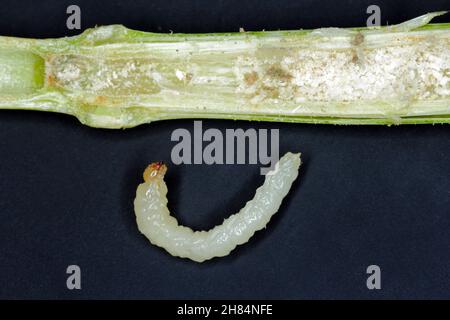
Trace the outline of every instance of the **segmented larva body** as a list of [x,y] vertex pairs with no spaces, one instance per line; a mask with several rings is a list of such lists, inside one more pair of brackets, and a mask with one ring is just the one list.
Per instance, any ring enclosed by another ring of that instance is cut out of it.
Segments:
[[237,213],[224,220],[223,224],[216,226],[208,231],[194,231],[188,227],[179,225],[177,221],[170,213],[167,207],[167,186],[163,179],[167,168],[163,163],[154,163],[148,166],[144,173],[144,182],[138,186],[134,205],[138,228],[153,244],[162,247],[172,255],[193,260],[197,262],[202,262],[209,259],[228,255],[236,246],[247,242],[255,232],[265,227],[271,218],[278,210],[284,197],[286,196],[298,174],[298,170],[301,163],[300,154],[287,153],[278,162],[275,169],[266,175],[264,184],[256,190],[255,196]]

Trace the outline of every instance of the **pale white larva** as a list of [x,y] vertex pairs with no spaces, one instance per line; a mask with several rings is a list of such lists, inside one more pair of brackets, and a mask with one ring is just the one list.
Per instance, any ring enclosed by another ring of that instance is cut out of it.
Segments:
[[209,259],[228,255],[236,246],[247,242],[255,232],[265,227],[272,215],[277,212],[283,199],[287,194],[298,174],[298,170],[301,163],[300,154],[287,153],[278,162],[275,169],[266,175],[264,184],[256,190],[255,196],[237,213],[224,220],[223,224],[217,226],[208,231],[194,231],[188,227],[179,225],[177,221],[170,213],[167,207],[167,187],[163,179],[167,168],[163,163],[154,163],[148,166],[144,173],[144,182],[138,186],[134,203],[136,217],[139,230],[149,239],[151,243],[167,250],[171,255],[190,259],[200,263]]

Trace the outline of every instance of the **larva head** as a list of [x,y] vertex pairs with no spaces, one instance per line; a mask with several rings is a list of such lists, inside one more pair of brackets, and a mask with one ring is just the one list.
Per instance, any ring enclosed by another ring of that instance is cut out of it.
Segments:
[[157,162],[150,164],[145,170],[143,174],[144,181],[147,182],[158,179],[162,179],[164,176],[167,170],[167,166],[162,162]]

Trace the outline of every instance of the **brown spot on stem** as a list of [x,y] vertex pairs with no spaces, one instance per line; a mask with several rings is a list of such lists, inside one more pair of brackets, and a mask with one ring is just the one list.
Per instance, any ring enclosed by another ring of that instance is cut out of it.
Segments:
[[273,87],[271,87],[263,85],[262,88],[265,92],[267,97],[272,99],[276,99],[279,98],[279,92],[277,88]]
[[187,74],[186,72],[185,78],[187,83],[188,83],[192,80],[193,76],[193,74],[188,72]]
[[351,41],[351,44],[355,46],[357,46],[361,45],[364,41],[364,35],[360,32],[358,32],[353,38]]
[[292,79],[292,75],[288,72],[283,69],[278,65],[272,65],[267,69],[266,74],[267,75],[278,80],[281,80],[287,82],[291,80]]
[[101,96],[96,96],[95,101],[96,104],[104,104],[106,102],[107,98],[105,96],[99,95]]
[[243,74],[245,75],[244,76],[244,81],[245,81],[247,85],[253,85],[258,79],[258,74],[254,71]]
[[53,74],[49,74],[47,77],[47,85],[50,86],[55,86],[56,84],[56,79],[54,75]]

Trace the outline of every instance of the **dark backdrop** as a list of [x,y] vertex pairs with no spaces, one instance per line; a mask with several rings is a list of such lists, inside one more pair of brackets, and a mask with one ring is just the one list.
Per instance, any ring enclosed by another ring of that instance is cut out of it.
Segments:
[[[450,298],[450,200],[450,127],[445,125],[428,125],[392,127],[366,126],[337,126],[204,120],[204,128],[280,128],[280,152],[302,151],[305,163],[300,176],[279,212],[264,231],[258,232],[250,242],[234,251],[230,256],[201,264],[172,257],[162,250],[150,245],[136,228],[132,202],[143,169],[149,161],[163,160],[168,162],[169,205],[180,222],[199,230],[209,228],[241,208],[262,181],[258,165],[208,166],[170,164],[171,132],[177,128],[193,129],[191,120],[158,122],[127,130],[104,130],[85,127],[69,116],[21,111],[0,111],[0,298],[377,298]],[[82,9],[82,28],[117,23],[136,29],[158,32],[213,32],[247,30],[363,26],[367,17],[365,10],[370,3],[381,6],[383,24],[397,23],[430,11],[448,9],[448,1],[300,1],[18,1],[2,0],[0,10],[0,35],[31,37],[59,37],[78,33],[65,29],[66,6],[77,3]],[[382,290],[370,291],[366,288],[366,267],[372,264],[380,265],[382,273]],[[82,273],[82,290],[66,290],[66,267],[71,264],[80,265]],[[449,22],[449,14],[434,21]]]

